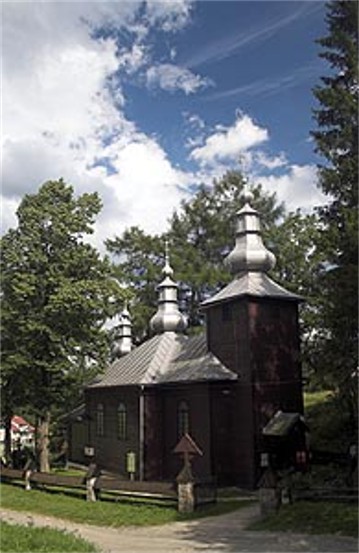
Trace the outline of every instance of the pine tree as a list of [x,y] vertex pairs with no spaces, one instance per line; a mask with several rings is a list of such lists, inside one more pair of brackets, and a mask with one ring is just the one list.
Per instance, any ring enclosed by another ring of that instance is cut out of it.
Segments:
[[320,286],[322,291],[321,314],[323,323],[322,332],[317,335],[317,364],[327,385],[334,387],[346,408],[354,434],[357,388],[355,377],[357,373],[358,295],[358,232],[357,217],[358,193],[358,2],[342,0],[327,3],[327,15],[328,35],[318,40],[322,50],[320,54],[330,65],[329,75],[321,78],[322,83],[313,90],[320,106],[313,112],[318,128],[313,133],[317,152],[326,160],[319,168],[319,186],[328,196],[328,202],[319,212],[323,229],[320,244],[327,261],[321,276]]

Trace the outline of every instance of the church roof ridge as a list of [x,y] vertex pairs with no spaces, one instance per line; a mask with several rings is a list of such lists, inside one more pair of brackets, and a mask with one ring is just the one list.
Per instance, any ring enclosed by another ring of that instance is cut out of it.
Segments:
[[90,385],[89,388],[134,385],[140,385],[163,384],[169,382],[203,381],[210,380],[232,380],[238,378],[235,374],[221,363],[207,348],[207,343],[205,333],[190,337],[172,332],[166,332],[160,335],[156,335],[110,365],[100,379]]
[[164,373],[173,355],[185,338],[182,334],[182,336],[174,332],[164,332],[154,355],[143,378],[142,383],[151,383],[155,380],[157,375]]

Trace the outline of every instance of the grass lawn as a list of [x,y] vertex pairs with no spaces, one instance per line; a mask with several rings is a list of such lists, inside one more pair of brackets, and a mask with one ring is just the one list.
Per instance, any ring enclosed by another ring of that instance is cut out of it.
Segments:
[[310,441],[312,448],[347,453],[350,443],[356,442],[356,430],[352,429],[352,424],[338,399],[332,391],[319,391],[304,394],[305,417],[310,431]]
[[333,392],[326,390],[311,392],[304,392],[304,404],[305,410],[309,410],[312,408],[331,400],[333,396]]
[[354,537],[358,537],[358,509],[356,505],[331,502],[315,502],[301,501],[290,505],[282,506],[278,513],[268,517],[251,525],[249,529],[254,530],[281,531],[301,532],[311,534],[333,534],[350,536]]
[[52,468],[50,472],[57,475],[72,476],[84,476],[86,475],[86,471],[82,469],[72,468]]
[[26,553],[30,552],[43,553],[59,553],[76,552],[80,553],[85,552],[94,552],[98,551],[96,547],[88,542],[82,539],[63,531],[49,528],[39,528],[1,522],[0,547],[2,553]]
[[84,495],[70,496],[58,491],[54,493],[36,490],[26,491],[22,488],[12,485],[2,483],[0,488],[1,494],[1,507],[21,511],[33,512],[70,520],[75,522],[106,526],[119,527],[129,525],[140,526],[162,524],[175,521],[186,520],[227,513],[249,504],[248,499],[243,501],[232,499],[225,502],[201,507],[192,514],[180,514],[173,503],[156,501],[134,500],[123,498],[116,502],[103,500],[92,503],[87,502]]

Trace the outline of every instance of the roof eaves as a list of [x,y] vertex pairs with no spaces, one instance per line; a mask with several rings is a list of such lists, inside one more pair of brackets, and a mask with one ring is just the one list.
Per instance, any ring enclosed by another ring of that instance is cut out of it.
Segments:
[[283,299],[288,301],[303,302],[304,298],[287,290],[269,278],[266,274],[249,272],[241,275],[232,281],[224,288],[212,297],[201,303],[200,308],[204,310],[213,305],[227,302],[236,298],[245,297],[258,297],[278,299]]

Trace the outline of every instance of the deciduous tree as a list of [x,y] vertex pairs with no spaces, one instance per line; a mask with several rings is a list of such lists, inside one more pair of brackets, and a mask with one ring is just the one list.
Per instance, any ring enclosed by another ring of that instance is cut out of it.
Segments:
[[107,358],[107,337],[102,325],[111,312],[110,298],[121,299],[121,290],[111,278],[111,266],[107,259],[101,259],[96,249],[84,241],[84,236],[92,232],[92,226],[102,205],[97,194],[85,194],[75,199],[72,187],[59,180],[45,183],[35,195],[25,195],[17,211],[18,225],[16,229],[10,229],[2,239],[1,275],[2,313],[2,405],[10,415],[19,407],[27,407],[36,417],[38,438],[37,449],[41,470],[49,470],[48,440],[50,416],[54,409],[69,406],[69,400],[94,371],[103,366]]

